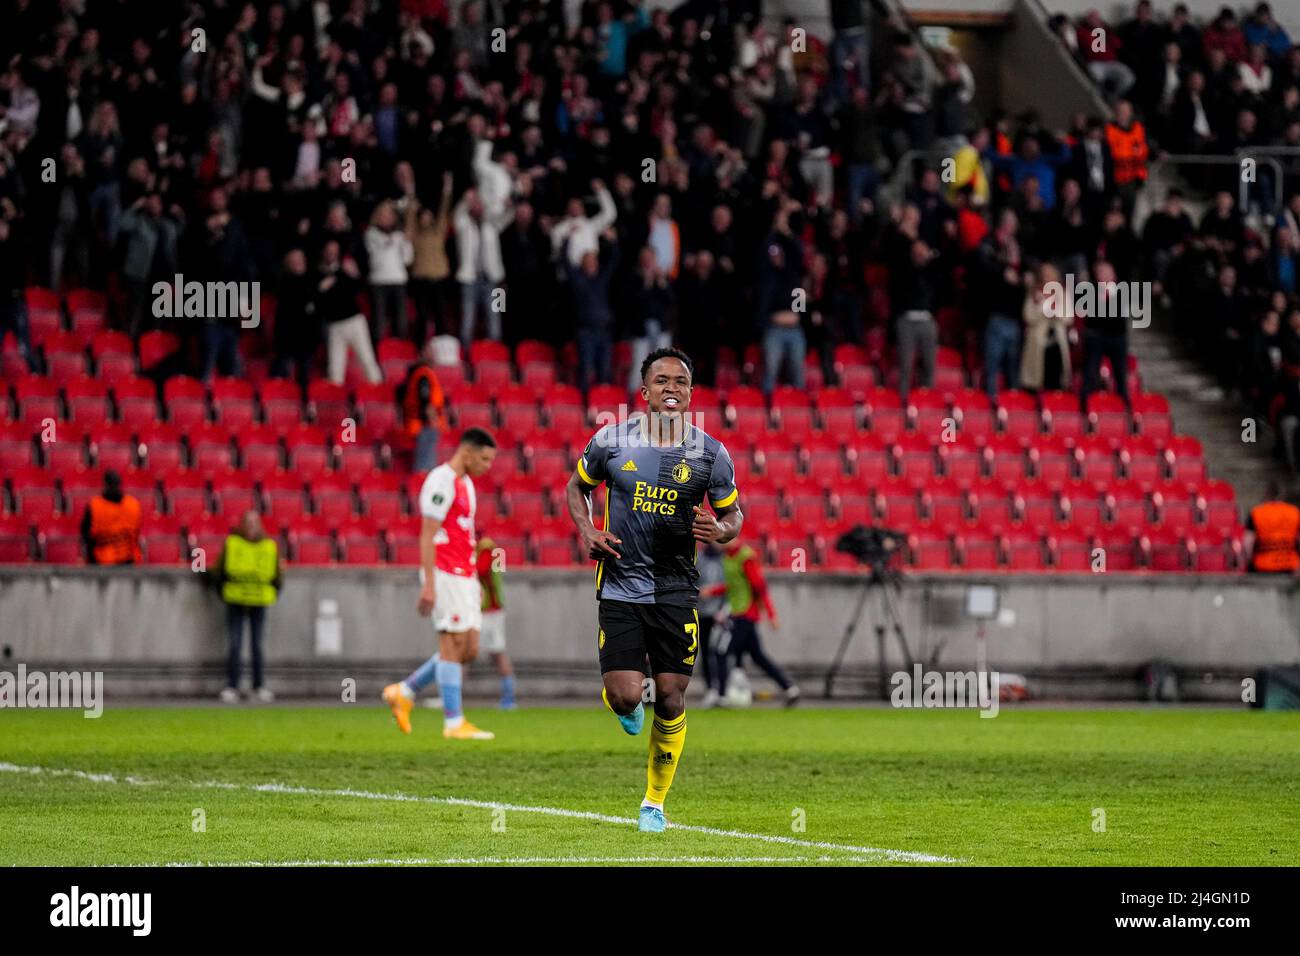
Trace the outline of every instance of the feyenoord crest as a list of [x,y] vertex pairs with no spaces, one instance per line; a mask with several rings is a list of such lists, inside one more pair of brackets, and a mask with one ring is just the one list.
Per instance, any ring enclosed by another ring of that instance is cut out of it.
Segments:
[[686,483],[690,480],[691,474],[691,469],[684,460],[675,465],[671,473],[674,480],[679,483]]

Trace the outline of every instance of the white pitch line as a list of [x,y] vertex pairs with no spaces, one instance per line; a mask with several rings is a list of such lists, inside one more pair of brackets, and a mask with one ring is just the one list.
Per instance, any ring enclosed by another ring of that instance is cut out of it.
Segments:
[[[340,789],[311,788],[278,783],[244,784],[216,781],[184,782],[177,784],[201,788],[329,797],[343,797],[391,802],[409,802],[470,807],[537,814],[623,825],[637,823],[636,819],[592,812],[551,807],[522,805],[454,797],[444,797],[375,792],[348,788]],[[965,863],[962,859],[919,852],[849,845],[701,826],[668,823],[669,829],[811,849],[839,851],[861,857],[883,858],[892,862],[925,863]],[[72,769],[22,766],[0,761],[0,772],[69,776],[100,783],[124,782],[133,785],[156,785],[162,782],[131,776],[119,778],[109,773],[94,773]]]
[[452,866],[475,865],[603,864],[676,863],[708,863],[717,864],[813,862],[865,862],[852,857],[819,856],[761,857],[731,856],[662,856],[586,857],[569,856],[565,857],[477,857],[423,858],[377,858],[334,860],[171,862],[159,864],[135,864],[152,867],[201,868],[317,867],[341,867],[391,865],[429,865]]

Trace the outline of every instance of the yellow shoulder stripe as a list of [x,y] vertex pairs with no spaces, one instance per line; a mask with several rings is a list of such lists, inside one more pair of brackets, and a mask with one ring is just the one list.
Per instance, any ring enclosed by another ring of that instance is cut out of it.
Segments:
[[591,478],[586,471],[583,464],[582,458],[579,458],[577,462],[576,470],[582,480],[591,486],[599,485],[599,483]]

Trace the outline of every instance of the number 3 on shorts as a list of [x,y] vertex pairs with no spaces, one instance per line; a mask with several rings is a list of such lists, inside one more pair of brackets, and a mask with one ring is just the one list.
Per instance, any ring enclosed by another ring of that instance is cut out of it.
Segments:
[[688,656],[682,660],[685,665],[693,666],[695,662],[695,654],[698,644],[698,611],[695,611],[695,621],[684,625],[685,633],[691,637],[691,644],[687,649]]

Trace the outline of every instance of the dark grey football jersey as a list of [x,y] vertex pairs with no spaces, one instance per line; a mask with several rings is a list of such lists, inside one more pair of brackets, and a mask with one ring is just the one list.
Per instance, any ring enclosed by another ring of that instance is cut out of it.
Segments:
[[696,544],[691,531],[695,506],[707,500],[716,508],[729,506],[737,500],[733,463],[723,444],[694,425],[687,425],[683,444],[665,447],[650,445],[645,436],[645,419],[640,417],[601,428],[588,444],[577,466],[579,478],[588,485],[607,484],[606,529],[623,541],[614,547],[621,559],[605,558],[597,569],[597,598],[632,602],[695,606],[698,601],[698,573],[696,567]]

